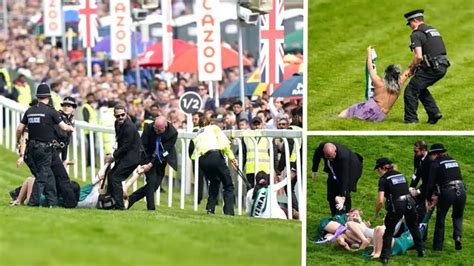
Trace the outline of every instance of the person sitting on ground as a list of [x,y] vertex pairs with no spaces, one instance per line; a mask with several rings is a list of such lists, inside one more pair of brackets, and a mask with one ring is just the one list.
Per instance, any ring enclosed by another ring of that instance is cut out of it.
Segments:
[[384,79],[380,78],[376,73],[373,67],[372,58],[372,48],[370,45],[367,49],[368,56],[367,57],[368,70],[374,87],[374,96],[365,102],[357,103],[342,111],[339,115],[340,118],[350,118],[355,117],[359,119],[375,122],[379,122],[383,121],[400,95],[404,83],[413,73],[408,69],[401,73],[399,66],[391,64],[384,70]]

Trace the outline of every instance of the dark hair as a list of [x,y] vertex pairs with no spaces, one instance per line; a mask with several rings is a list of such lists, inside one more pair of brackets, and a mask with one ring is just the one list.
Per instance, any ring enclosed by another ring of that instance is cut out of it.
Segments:
[[399,66],[391,64],[385,69],[384,74],[384,80],[385,86],[390,93],[395,94],[399,94],[401,90],[400,81],[399,83],[400,75],[401,71]]
[[200,116],[199,119],[198,126],[201,128],[209,125],[211,122],[209,118],[203,115],[204,116]]
[[126,113],[126,109],[125,106],[121,104],[117,104],[116,106],[115,104],[114,111],[115,112],[117,110],[124,110]]
[[252,199],[256,200],[255,199],[259,190],[268,186],[270,182],[269,181],[269,174],[268,174],[263,171],[260,171],[256,174],[255,179],[256,183],[254,189]]
[[427,143],[423,140],[419,140],[415,142],[414,145],[416,147],[423,150],[427,150],[428,148],[428,147]]
[[71,182],[72,189],[76,200],[79,201],[80,195],[80,185],[76,182],[71,180],[70,182]]

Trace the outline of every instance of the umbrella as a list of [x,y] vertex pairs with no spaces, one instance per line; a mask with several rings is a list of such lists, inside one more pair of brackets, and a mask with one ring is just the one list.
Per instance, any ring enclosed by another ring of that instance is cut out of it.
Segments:
[[303,49],[303,30],[296,30],[286,35],[285,38],[284,42],[285,46],[285,51],[302,51]]
[[[163,65],[163,56],[162,51],[163,49],[162,42],[160,42],[152,45],[147,48],[146,51],[139,56],[139,65],[145,67],[157,67]],[[185,51],[185,50],[193,47],[193,45],[183,40],[177,39],[173,39],[173,48],[174,54],[179,54]]]
[[[223,99],[230,98],[236,98],[240,97],[240,79],[239,79],[230,83],[225,89],[223,93],[223,94],[219,97]],[[251,80],[249,80],[250,75],[246,75],[244,79],[245,80],[244,85],[244,95],[247,96],[252,96],[253,91],[254,91],[259,84],[259,82],[251,82]]]
[[[177,72],[198,73],[198,67],[197,56],[198,58],[197,46],[193,46],[192,48],[187,49],[174,57],[172,65],[168,68],[167,72]],[[221,45],[221,53],[222,67],[223,69],[240,65],[239,64],[238,53],[231,49]],[[244,65],[249,66],[252,64],[248,59],[244,57],[243,62]]]
[[[111,51],[111,39],[110,34],[109,36],[105,36],[102,40],[96,43],[95,47],[91,49],[95,52],[101,52],[110,53]],[[139,32],[132,32],[132,43],[134,40],[134,45],[132,45],[132,54],[136,53],[135,52],[135,47],[139,48],[138,49],[138,53],[140,53],[144,50],[144,46],[141,39],[141,33]],[[149,41],[148,43],[144,45],[148,46],[152,43],[150,42]]]
[[303,74],[301,73],[297,73],[288,79],[284,81],[279,85],[277,90],[270,96],[272,97],[295,97],[299,98],[303,96]]

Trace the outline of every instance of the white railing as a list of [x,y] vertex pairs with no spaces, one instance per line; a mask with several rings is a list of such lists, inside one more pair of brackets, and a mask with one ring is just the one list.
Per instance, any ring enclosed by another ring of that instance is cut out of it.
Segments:
[[[80,178],[85,182],[96,175],[95,159],[97,150],[100,165],[103,165],[105,155],[104,148],[103,134],[109,134],[115,139],[114,128],[92,125],[83,121],[76,121],[68,156],[72,156],[74,163],[72,173],[68,170],[72,178]],[[259,155],[256,138],[266,138],[269,144],[270,170],[270,184],[274,184],[275,174],[273,143],[274,138],[283,138],[286,160],[286,169],[290,169],[290,155],[288,139],[293,139],[295,148],[301,146],[302,131],[284,130],[233,130],[224,132],[229,137],[237,141],[239,166],[243,172],[242,140],[252,141],[254,149],[255,173],[258,172]],[[184,209],[186,195],[191,195],[191,185],[192,167],[195,173],[194,177],[193,210],[198,211],[198,186],[199,158],[195,158],[195,165],[191,167],[191,161],[188,155],[188,147],[190,142],[194,137],[196,133],[179,132],[176,148],[180,147],[178,154],[179,168],[177,172],[169,167],[168,182],[168,207],[172,207],[173,195],[173,178],[180,176],[180,208]],[[27,108],[0,95],[0,145],[12,151],[16,151],[16,127],[19,123],[22,115]],[[301,162],[300,152],[296,152],[297,178],[295,189],[295,193],[298,200],[299,210],[303,210],[303,188]],[[236,186],[237,192],[237,212],[240,216],[245,213],[243,209],[244,204],[246,187],[240,178],[237,178]],[[87,174],[86,159],[85,130],[95,133],[89,135],[91,165],[89,175]],[[292,205],[292,182],[288,182],[286,189],[288,211],[291,215]],[[160,188],[156,191],[156,204],[161,205]],[[137,190],[137,181],[133,185],[133,191]],[[275,193],[270,193],[271,197],[276,197]],[[270,197],[269,204],[273,202]],[[79,173],[79,161],[80,163],[80,176]],[[290,214],[289,219],[293,219]]]

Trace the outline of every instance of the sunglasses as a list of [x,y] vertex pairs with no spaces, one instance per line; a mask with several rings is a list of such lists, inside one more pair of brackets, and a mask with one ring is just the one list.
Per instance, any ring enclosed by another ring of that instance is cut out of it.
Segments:
[[278,123],[278,126],[286,126],[289,124],[285,123]]
[[114,114],[115,118],[125,117],[126,115],[127,114],[124,113],[115,115]]

